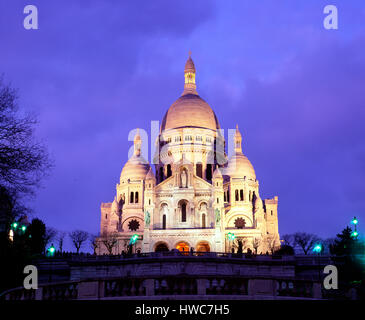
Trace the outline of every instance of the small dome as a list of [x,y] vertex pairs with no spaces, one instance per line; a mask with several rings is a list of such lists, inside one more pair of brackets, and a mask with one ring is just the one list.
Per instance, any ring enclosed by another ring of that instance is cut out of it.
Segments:
[[227,175],[234,178],[242,178],[246,177],[249,179],[255,180],[256,178],[255,172],[253,167],[251,163],[247,157],[241,153],[236,153],[236,154],[232,156],[229,160],[228,165],[226,172]]
[[216,116],[214,112],[211,108],[199,95],[195,94],[185,94],[175,101],[168,110],[165,115],[163,119],[161,127],[161,131],[165,130],[178,128],[185,127],[192,127],[205,128],[210,129],[215,131],[219,128],[219,124]]
[[127,162],[123,168],[120,178],[121,181],[130,179],[132,180],[136,179],[137,180],[144,180],[150,168],[150,166],[148,162],[141,156],[136,155],[134,154]]

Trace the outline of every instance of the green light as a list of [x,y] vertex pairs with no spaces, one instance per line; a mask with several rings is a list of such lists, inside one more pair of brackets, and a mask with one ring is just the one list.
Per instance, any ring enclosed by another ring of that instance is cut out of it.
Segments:
[[351,222],[352,224],[357,225],[358,223],[358,221],[356,217],[355,216]]
[[131,237],[130,242],[130,244],[135,244],[138,239],[138,235],[136,234],[135,234]]
[[228,239],[230,240],[234,240],[236,236],[232,233],[230,232],[226,235],[228,235]]
[[358,236],[358,232],[357,231],[353,231],[351,234],[351,238],[352,237],[356,238]]
[[18,225],[17,221],[16,223],[15,221],[12,225],[13,228],[16,229],[17,229]]
[[314,252],[319,253],[322,251],[322,245],[320,244],[316,244],[313,249]]
[[23,225],[21,228],[23,232],[26,230],[26,226]]
[[53,256],[55,252],[55,249],[53,245],[50,247],[49,247],[47,251],[48,251],[49,255],[49,256]]

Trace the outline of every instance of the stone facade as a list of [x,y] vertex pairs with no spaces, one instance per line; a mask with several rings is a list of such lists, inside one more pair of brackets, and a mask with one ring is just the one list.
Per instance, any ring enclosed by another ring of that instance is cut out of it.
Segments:
[[132,250],[148,252],[176,249],[181,250],[229,252],[233,249],[251,250],[258,253],[270,251],[280,245],[278,229],[278,196],[271,199],[261,200],[259,192],[259,184],[252,164],[242,152],[242,136],[237,126],[234,136],[234,153],[229,159],[226,153],[225,141],[220,129],[219,123],[213,109],[197,94],[195,80],[196,69],[190,56],[185,67],[185,86],[181,96],[168,110],[162,121],[159,138],[156,145],[158,151],[154,157],[155,173],[141,154],[142,139],[138,132],[134,140],[134,153],[123,168],[113,202],[101,204],[101,225],[98,254],[108,253],[106,243],[111,243],[109,252],[118,254],[126,250],[132,236],[138,234],[138,239]]

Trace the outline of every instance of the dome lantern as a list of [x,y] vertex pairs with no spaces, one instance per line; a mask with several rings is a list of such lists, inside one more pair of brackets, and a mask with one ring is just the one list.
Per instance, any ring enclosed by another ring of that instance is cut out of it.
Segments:
[[185,65],[184,72],[185,82],[183,95],[188,94],[197,94],[196,89],[196,85],[195,81],[196,71],[194,63],[192,59],[191,58],[191,50],[189,53],[189,57]]

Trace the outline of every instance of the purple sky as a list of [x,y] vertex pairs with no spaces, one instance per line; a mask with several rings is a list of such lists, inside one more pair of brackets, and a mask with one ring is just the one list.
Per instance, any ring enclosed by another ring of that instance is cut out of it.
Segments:
[[[34,200],[29,203],[37,216],[51,226],[64,231],[80,229],[95,233],[99,231],[100,203],[112,201],[121,170],[127,159],[131,144],[128,140],[129,131],[138,127],[150,131],[150,120],[161,120],[168,107],[180,96],[183,88],[183,68],[190,49],[197,69],[198,92],[214,109],[223,128],[234,128],[237,122],[243,135],[243,150],[254,166],[259,181],[262,198],[279,196],[279,232],[283,234],[298,231],[312,232],[324,237],[333,236],[345,226],[354,215],[364,219],[365,201],[365,53],[365,2],[361,0],[297,0],[227,1],[83,1],[25,1],[14,0],[0,2],[0,71],[6,80],[19,90],[21,107],[38,114],[40,122],[38,135],[47,144],[55,162],[55,168]],[[24,30],[23,25],[23,7],[28,4],[37,4],[39,12],[39,30]],[[337,5],[339,12],[339,31],[323,29],[323,7],[329,4]]]

